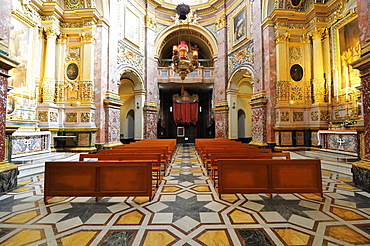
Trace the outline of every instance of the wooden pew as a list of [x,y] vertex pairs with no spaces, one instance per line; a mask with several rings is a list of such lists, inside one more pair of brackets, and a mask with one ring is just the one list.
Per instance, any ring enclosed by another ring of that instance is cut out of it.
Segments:
[[[140,155],[131,153],[129,154],[124,154],[121,153],[117,154],[80,154],[79,159],[79,161],[85,161],[86,158],[91,159],[97,159],[97,161],[137,161],[151,161],[153,165],[152,166],[152,170],[154,174],[155,172],[156,182],[156,187],[158,187],[162,179],[161,158],[161,154],[151,153],[140,153]],[[163,172],[164,174],[164,169]]]
[[47,200],[54,196],[91,196],[100,199],[105,196],[148,196],[152,198],[152,161],[86,161],[82,162],[78,161],[55,161],[45,163],[45,179],[44,200],[47,204]]
[[237,153],[233,154],[227,153],[211,153],[210,160],[211,158],[210,165],[210,174],[211,180],[214,184],[215,187],[217,184],[216,182],[217,178],[218,166],[217,164],[218,160],[227,159],[231,159],[229,158],[236,159],[270,159],[279,158],[290,159],[290,153],[286,152],[282,153],[278,152],[262,153],[251,152],[247,153]]
[[218,160],[218,194],[253,193],[315,193],[322,196],[322,186],[321,161],[318,159],[290,159],[286,160],[282,159],[231,159],[227,160]]

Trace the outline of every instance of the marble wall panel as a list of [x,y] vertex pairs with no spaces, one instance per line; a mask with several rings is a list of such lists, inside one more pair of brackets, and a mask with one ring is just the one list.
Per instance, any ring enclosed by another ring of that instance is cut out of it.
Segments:
[[215,60],[214,67],[215,65],[214,80],[214,91],[215,99],[214,97],[215,102],[222,101],[226,100],[226,92],[225,90],[227,81],[226,80],[225,74],[227,74],[227,56],[226,58],[227,51],[226,47],[227,37],[227,32],[226,28],[223,28],[219,30],[218,35],[219,38],[217,39],[218,45],[218,58],[216,62]]
[[145,129],[144,134],[144,138],[147,139],[156,139],[157,137],[157,126],[158,116],[157,112],[153,111],[144,111],[144,121],[145,119],[144,126]]
[[296,145],[303,145],[305,144],[304,139],[304,132],[298,131],[297,131],[295,135],[296,139],[295,138],[296,142]]
[[219,111],[215,111],[215,138],[227,138],[228,136],[228,111],[221,110]]
[[106,131],[106,143],[115,143],[120,142],[120,109],[118,108],[114,108],[110,107],[105,110],[107,110],[106,125],[107,126]]
[[362,71],[361,73],[363,74],[367,74],[368,75],[362,77],[362,82],[363,88],[362,93],[363,91],[363,107],[364,113],[363,111],[364,119],[364,133],[365,131],[364,138],[364,147],[365,145],[364,153],[365,159],[370,159],[370,68],[366,68],[368,69]]
[[[0,75],[0,162],[4,161],[5,157],[5,136],[6,120],[7,92],[7,87],[8,83],[7,82],[7,78]],[[0,72],[7,74],[8,71],[0,68]]]
[[1,1],[0,10],[1,21],[0,30],[0,37],[4,39],[1,42],[8,46],[9,44],[10,29],[11,17],[12,0],[3,0]]
[[283,145],[292,145],[292,132],[281,132],[280,135],[280,144]]
[[262,143],[266,143],[266,116],[265,109],[260,107],[258,108],[253,108],[252,111],[252,141],[255,142]]
[[311,145],[316,146],[318,146],[318,132],[316,131],[312,132],[311,133]]

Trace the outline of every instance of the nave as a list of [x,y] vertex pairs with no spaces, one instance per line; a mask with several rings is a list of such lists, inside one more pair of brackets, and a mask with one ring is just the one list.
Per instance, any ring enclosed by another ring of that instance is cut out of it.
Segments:
[[313,194],[274,194],[271,198],[264,194],[247,194],[225,195],[219,198],[201,163],[193,145],[178,145],[174,157],[164,178],[151,201],[144,197],[106,197],[97,202],[93,198],[77,197],[56,197],[51,199],[46,206],[43,201],[43,175],[36,176],[29,180],[20,181],[17,189],[0,197],[0,245],[159,245],[304,245],[370,245],[370,194],[354,187],[350,178],[327,172],[322,172],[324,194],[323,198]]

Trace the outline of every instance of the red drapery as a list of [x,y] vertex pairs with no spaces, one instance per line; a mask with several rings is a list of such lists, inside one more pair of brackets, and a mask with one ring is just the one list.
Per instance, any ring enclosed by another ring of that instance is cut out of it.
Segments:
[[175,102],[173,102],[173,114],[174,120],[176,125],[181,124],[190,124],[190,123],[194,125],[197,123],[198,119],[198,102],[191,102],[193,103],[185,102],[181,103]]

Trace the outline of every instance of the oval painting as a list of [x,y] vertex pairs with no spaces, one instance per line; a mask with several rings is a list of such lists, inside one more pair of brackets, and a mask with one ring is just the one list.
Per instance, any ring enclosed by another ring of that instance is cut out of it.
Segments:
[[66,71],[66,75],[69,80],[76,80],[78,76],[78,67],[76,63],[70,63],[67,67]]
[[303,69],[299,64],[295,64],[291,67],[290,72],[291,78],[295,81],[300,81],[303,77]]

